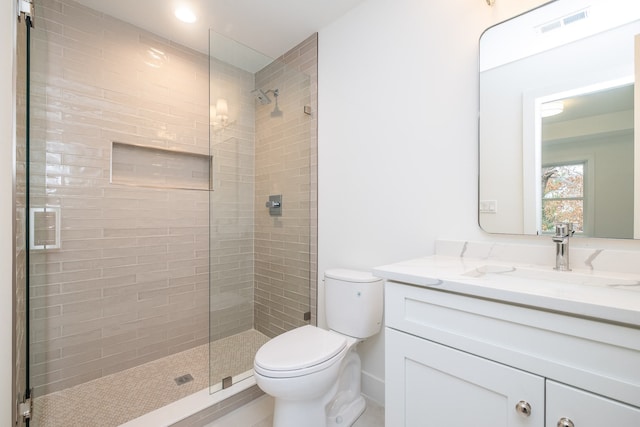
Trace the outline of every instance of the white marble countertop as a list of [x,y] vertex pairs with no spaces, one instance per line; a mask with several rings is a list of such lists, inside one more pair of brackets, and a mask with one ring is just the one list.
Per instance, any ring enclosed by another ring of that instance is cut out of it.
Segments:
[[570,272],[555,271],[551,267],[529,264],[497,261],[492,259],[455,256],[434,255],[374,268],[373,272],[376,276],[393,281],[523,305],[557,312],[622,323],[640,328],[640,274],[618,273],[575,269]]

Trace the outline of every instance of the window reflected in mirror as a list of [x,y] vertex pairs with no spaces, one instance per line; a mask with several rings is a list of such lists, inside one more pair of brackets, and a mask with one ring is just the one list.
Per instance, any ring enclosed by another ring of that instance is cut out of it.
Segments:
[[603,236],[626,238],[633,238],[634,162],[634,83],[601,82],[595,86],[573,89],[567,93],[544,96],[549,101],[540,103],[540,141],[536,143],[537,149],[541,154],[541,195],[539,208],[541,212],[538,227],[541,234],[553,233],[556,222],[573,222],[576,234],[590,237]]
[[573,230],[577,233],[584,233],[584,175],[585,163],[558,165],[543,167],[542,172],[542,221],[541,228],[543,233],[554,233],[556,223],[564,222],[573,224]]

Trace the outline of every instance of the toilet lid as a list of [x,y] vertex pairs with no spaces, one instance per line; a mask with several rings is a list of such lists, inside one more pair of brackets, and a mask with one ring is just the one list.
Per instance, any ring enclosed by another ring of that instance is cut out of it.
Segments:
[[309,325],[307,325],[284,333],[270,340],[259,349],[255,357],[255,364],[263,369],[271,371],[289,371],[302,369],[317,365],[335,356],[347,346],[347,339],[339,334]]

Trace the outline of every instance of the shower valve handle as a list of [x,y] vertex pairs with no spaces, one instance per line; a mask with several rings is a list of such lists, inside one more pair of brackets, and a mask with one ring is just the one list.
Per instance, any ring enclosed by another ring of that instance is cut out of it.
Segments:
[[275,201],[268,201],[265,203],[265,207],[270,208],[278,208],[281,206],[281,202]]

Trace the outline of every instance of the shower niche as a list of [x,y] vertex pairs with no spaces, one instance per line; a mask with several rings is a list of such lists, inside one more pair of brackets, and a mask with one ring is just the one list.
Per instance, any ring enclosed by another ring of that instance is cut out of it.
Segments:
[[111,152],[111,183],[161,188],[212,190],[211,179],[211,171],[212,157],[208,155],[137,145],[113,142]]

